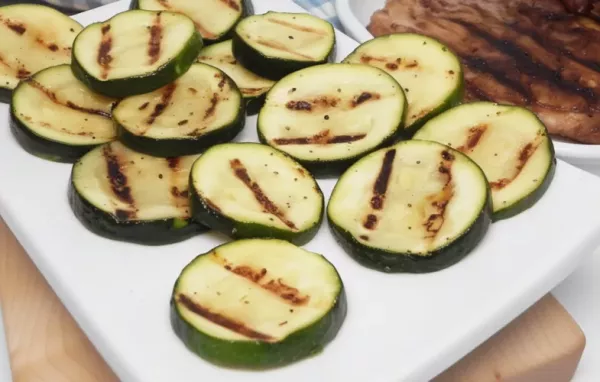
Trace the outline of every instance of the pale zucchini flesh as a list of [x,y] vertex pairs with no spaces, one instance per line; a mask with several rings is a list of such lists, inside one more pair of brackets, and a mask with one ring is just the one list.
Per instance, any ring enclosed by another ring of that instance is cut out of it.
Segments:
[[165,244],[185,239],[199,231],[199,226],[191,220],[188,186],[189,173],[193,163],[199,156],[192,156],[169,158],[159,158],[139,153],[129,149],[118,141],[114,141],[96,148],[85,155],[74,164],[71,176],[70,197],[71,206],[76,216],[87,228],[96,233],[114,239],[136,242],[144,244]]
[[284,154],[267,146],[253,143],[233,143],[218,145],[206,151],[194,165],[191,174],[191,188],[194,218],[203,224],[236,238],[267,237],[279,238],[297,243],[304,243],[314,237],[322,221],[324,205],[324,197],[318,185],[310,173],[299,164]]
[[225,244],[197,257],[182,271],[174,287],[172,298],[172,321],[175,331],[186,345],[200,356],[212,362],[235,367],[260,368],[279,366],[304,358],[321,349],[334,338],[344,319],[346,312],[346,303],[342,281],[334,266],[322,256],[305,250],[281,240],[248,239]]
[[232,48],[232,41],[228,40],[205,47],[199,54],[198,61],[216,67],[225,72],[228,76],[232,78],[239,88],[244,98],[249,100],[264,96],[276,82],[257,75],[240,65],[233,55]]
[[34,154],[63,161],[74,161],[92,148],[115,139],[116,131],[111,116],[111,109],[116,100],[93,93],[74,77],[69,65],[64,64],[45,69],[22,81],[13,94],[11,108],[11,125],[16,136],[23,147]]
[[365,42],[346,58],[343,62],[352,63],[360,63],[374,66],[386,71],[396,79],[404,89],[408,102],[408,108],[405,121],[405,128],[409,136],[428,120],[440,113],[458,104],[462,100],[464,83],[462,67],[458,57],[446,46],[434,39],[426,36],[409,33],[382,36]]
[[120,97],[149,92],[166,85],[184,74],[195,60],[202,45],[202,41],[191,19],[184,15],[170,12],[134,10],[120,13],[105,22],[88,25],[77,37],[73,47],[73,69],[76,76],[95,91],[109,96]]
[[157,11],[166,11],[184,14],[191,18],[204,41],[208,43],[219,41],[246,15],[252,11],[250,0],[197,0],[193,1],[185,0],[133,0],[131,8]]
[[277,83],[268,94],[265,104],[258,117],[258,130],[261,141],[287,153],[318,174],[326,172],[338,173],[352,163],[364,155],[397,139],[401,135],[406,108],[406,99],[404,93],[396,81],[389,75],[380,69],[360,64],[324,64],[299,71],[288,76]]
[[382,149],[358,161],[343,174],[336,185],[328,205],[328,219],[341,244],[362,263],[386,272],[427,272],[440,270],[459,261],[477,245],[487,230],[491,215],[491,203],[489,187],[481,169],[466,156],[446,146],[434,142],[410,140]]
[[495,219],[507,218],[519,213],[534,205],[547,189],[553,177],[556,161],[552,142],[543,123],[531,112],[524,108],[484,102],[477,102],[459,106],[450,110],[431,120],[416,134],[414,138],[436,141],[450,145],[469,156],[483,169],[491,186],[494,208]]
[[198,153],[212,145],[232,140],[242,129],[245,122],[244,103],[241,93],[233,81],[222,71],[209,65],[196,63],[179,79],[153,92],[129,97],[120,101],[113,111],[113,116],[119,127],[120,136],[124,143],[136,150],[159,156],[177,156]]
[[82,26],[74,20],[54,9],[43,5],[25,4],[8,5],[0,8],[0,28],[3,37],[0,46],[0,90],[4,97],[0,97],[0,101],[8,103],[10,99],[10,93],[18,84],[20,80],[24,79],[45,68],[71,62],[71,51],[73,42],[78,33],[82,30]]

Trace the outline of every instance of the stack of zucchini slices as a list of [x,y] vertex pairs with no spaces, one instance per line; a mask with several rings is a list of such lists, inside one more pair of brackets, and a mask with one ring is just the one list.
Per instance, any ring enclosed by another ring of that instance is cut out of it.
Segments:
[[[171,294],[171,320],[174,331],[190,350],[213,363],[244,368],[268,368],[289,364],[317,352],[336,336],[347,314],[343,282],[334,265],[324,257],[297,247],[308,243],[320,230],[326,211],[330,228],[342,247],[361,264],[381,272],[436,273],[460,261],[482,241],[493,222],[515,216],[536,204],[552,182],[556,164],[552,143],[542,122],[527,109],[484,102],[458,105],[463,95],[463,74],[459,59],[441,42],[416,34],[397,34],[376,38],[359,46],[341,63],[331,63],[337,41],[331,24],[309,14],[271,12],[254,16],[250,0],[133,0],[130,10],[85,28],[46,6],[18,5],[0,8],[0,27],[6,29],[7,42],[0,49],[0,56],[13,58],[0,66],[0,98],[11,98],[11,128],[18,142],[30,153],[49,160],[73,163],[68,197],[75,216],[91,231],[108,238],[147,245],[173,244],[210,229],[234,240],[196,257],[181,272]],[[231,143],[244,129],[247,113],[258,112],[257,142]],[[339,176],[328,204],[315,177]],[[54,34],[43,33],[44,19],[57,27]]]

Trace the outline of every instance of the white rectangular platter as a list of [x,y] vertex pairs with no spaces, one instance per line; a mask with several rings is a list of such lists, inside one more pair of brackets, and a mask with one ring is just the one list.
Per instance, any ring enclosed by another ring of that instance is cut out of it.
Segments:
[[[189,352],[173,333],[169,323],[169,300],[173,285],[180,271],[192,258],[223,242],[223,237],[208,234],[171,246],[147,247],[108,240],[88,232],[74,217],[67,202],[67,186],[71,166],[44,161],[28,154],[16,143],[8,128],[8,107],[0,104],[0,213],[76,320],[121,379],[126,382],[190,382],[205,381],[244,382],[365,381],[374,382],[427,381],[455,362],[506,324],[565,278],[600,241],[600,179],[560,161],[552,186],[542,200],[532,209],[512,219],[494,224],[480,246],[462,262],[439,273],[423,275],[387,275],[361,267],[338,247],[325,223],[317,237],[305,248],[325,255],[338,269],[346,285],[349,311],[339,336],[317,356],[284,368],[263,372],[234,371],[213,366]],[[106,19],[127,8],[127,0],[76,16],[83,24]],[[257,14],[270,10],[301,11],[299,7],[283,0],[253,0]],[[357,44],[343,34],[338,34],[338,61],[350,52]],[[243,141],[256,141],[255,117],[248,119],[246,129],[237,139]],[[319,182],[326,196],[330,195],[334,179]]]

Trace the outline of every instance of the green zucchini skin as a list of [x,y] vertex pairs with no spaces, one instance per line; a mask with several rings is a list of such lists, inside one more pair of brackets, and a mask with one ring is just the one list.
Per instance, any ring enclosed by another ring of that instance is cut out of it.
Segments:
[[0,87],[0,103],[3,103],[10,104],[12,96],[12,90],[7,88]]
[[[118,137],[121,142],[135,151],[158,157],[175,157],[196,154],[201,152],[217,144],[228,142],[234,139],[243,129],[245,125],[245,104],[243,100],[240,103],[238,118],[227,127],[219,129],[193,139],[157,139],[133,134],[126,129],[121,124],[116,123]],[[232,80],[227,77],[232,87],[236,87]]]
[[76,161],[82,156],[95,147],[97,145],[90,145],[72,146],[42,138],[34,133],[23,124],[19,120],[14,113],[14,109],[11,104],[10,115],[10,120],[9,124],[12,132],[17,141],[26,152],[43,159],[63,163],[72,163]]
[[[323,350],[324,346],[335,338],[344,321],[347,314],[347,300],[344,286],[340,277],[341,291],[335,304],[328,313],[313,324],[291,335],[279,343],[268,343],[257,341],[228,341],[212,337],[197,330],[184,320],[173,297],[170,302],[170,319],[172,327],[176,334],[184,343],[189,350],[212,363],[223,366],[258,370],[279,367],[307,358],[304,354],[316,355]],[[208,255],[213,251],[200,255],[201,256]],[[177,282],[173,290],[177,290]]]
[[550,144],[550,148],[552,155],[552,160],[547,172],[540,186],[533,192],[507,208],[498,211],[493,214],[493,221],[496,222],[511,218],[531,208],[541,199],[552,183],[556,171],[557,161],[554,150],[554,147],[551,140],[549,140]]
[[357,241],[351,234],[333,223],[329,217],[330,227],[336,240],[345,251],[356,261],[367,268],[388,273],[413,273],[417,274],[437,272],[456,264],[466,257],[474,247],[473,243],[478,243],[483,239],[492,223],[492,206],[491,191],[488,190],[488,199],[486,206],[467,231],[460,237],[447,246],[432,252],[427,256],[421,256],[408,254],[400,255],[366,246]]
[[[367,152],[357,155],[337,160],[329,160],[325,162],[317,161],[309,161],[294,157],[293,159],[299,163],[309,171],[313,176],[323,178],[331,178],[338,177],[353,164],[360,159],[371,153],[405,139],[403,125],[402,121],[402,126],[397,131],[382,142],[377,146]],[[259,142],[266,145],[270,145],[262,132],[260,127],[257,127],[257,131]],[[404,121],[407,109],[407,102],[405,97],[403,108],[403,115],[401,120]],[[259,117],[257,124],[258,126],[260,123],[260,119]],[[276,149],[278,147],[272,147]]]
[[71,179],[69,183],[68,198],[71,209],[78,220],[89,230],[98,235],[109,239],[153,246],[173,244],[185,240],[203,232],[208,232],[207,228],[191,220],[169,219],[147,222],[126,222],[120,221],[113,215],[100,210],[80,196]]
[[[239,222],[224,215],[214,208],[206,204],[194,191],[192,180],[192,174],[190,174],[190,204],[193,218],[201,224],[211,228],[216,231],[222,233],[235,239],[256,238],[275,238],[288,241],[297,245],[303,245],[311,241],[317,234],[322,224],[324,214],[321,215],[317,223],[306,230],[298,232],[292,232],[274,227],[270,227],[255,223]],[[324,211],[324,198],[320,187],[317,191],[321,194],[323,202],[320,209]]]
[[[114,98],[124,98],[129,96],[147,93],[151,92],[172,82],[185,73],[196,60],[197,55],[203,46],[203,41],[197,30],[188,41],[180,54],[151,74],[141,76],[124,78],[105,81],[101,81],[86,72],[78,61],[76,55],[73,54],[71,65],[73,73],[77,79],[78,79],[93,91],[106,96]],[[77,37],[73,45],[73,51],[75,51],[75,45],[79,41]]]
[[[242,6],[242,15],[238,20],[228,32],[219,36],[215,39],[202,38],[204,46],[210,45],[231,39],[233,35],[233,31],[238,23],[244,18],[255,14],[253,3],[252,4],[252,0],[242,0],[241,4]],[[130,10],[140,9],[139,0],[132,0],[129,7]]]
[[249,70],[262,77],[272,80],[277,81],[291,73],[311,66],[315,66],[321,64],[325,64],[331,61],[335,55],[336,47],[335,42],[330,53],[323,61],[299,62],[281,59],[276,59],[267,57],[260,52],[244,42],[242,38],[234,30],[231,37],[233,42],[233,54],[240,64]]

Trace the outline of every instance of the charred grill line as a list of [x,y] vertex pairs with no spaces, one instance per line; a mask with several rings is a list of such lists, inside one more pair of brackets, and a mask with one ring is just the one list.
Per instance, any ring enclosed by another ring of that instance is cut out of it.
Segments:
[[393,163],[395,159],[396,155],[396,149],[393,149],[386,152],[380,171],[376,180],[373,187],[373,192],[374,194],[371,200],[371,207],[375,210],[382,210],[383,208],[386,194],[389,184],[389,182],[393,168]]
[[109,23],[101,28],[102,37],[100,45],[98,49],[97,62],[102,68],[101,77],[104,79],[106,79],[110,70],[110,64],[113,58],[110,54],[112,47],[113,40],[111,34],[109,34],[111,27]]
[[108,178],[113,192],[118,199],[133,207],[135,202],[131,193],[131,189],[128,184],[128,177],[122,172],[121,165],[117,156],[113,151],[110,145],[106,145],[103,149],[103,155],[106,161]]
[[27,29],[23,23],[14,23],[7,19],[4,23],[7,27],[17,34],[22,35],[26,32]]
[[149,42],[148,53],[150,60],[150,64],[154,64],[158,61],[160,57],[161,43],[163,36],[162,34],[163,30],[161,23],[161,12],[158,12],[155,19],[153,24],[150,29],[150,38]]
[[454,193],[453,179],[451,169],[455,157],[448,151],[441,152],[442,160],[438,169],[439,172],[446,180],[441,192],[431,197],[432,200],[431,205],[436,212],[430,214],[423,225],[428,235],[424,238],[432,240],[435,239],[442,227],[445,221],[445,215],[446,209]]
[[299,52],[297,52],[289,48],[283,44],[278,42],[265,40],[259,38],[256,42],[261,45],[271,48],[276,49],[295,55],[309,60],[313,60],[313,57],[310,56]]
[[327,33],[323,31],[317,30],[313,28],[307,27],[301,25],[297,25],[283,20],[280,20],[269,18],[267,20],[272,23],[287,27],[294,30],[321,35],[326,35]]
[[268,342],[275,340],[272,336],[256,331],[248,327],[243,323],[234,319],[218,313],[212,312],[207,308],[194,301],[186,295],[180,294],[178,297],[178,301],[190,311],[216,324],[248,338]]
[[210,105],[208,109],[206,111],[203,119],[205,120],[209,118],[214,115],[218,104],[220,99],[218,93],[213,93],[213,95],[210,101]]
[[518,163],[515,168],[515,172],[512,177],[508,178],[504,178],[494,181],[490,182],[490,187],[494,190],[498,190],[503,188],[507,186],[511,183],[518,177],[529,160],[533,155],[539,146],[541,142],[539,139],[533,142],[530,142],[523,146],[520,151],[517,159]]
[[488,126],[484,124],[480,124],[469,129],[469,135],[465,144],[457,148],[457,150],[466,153],[471,151],[477,146],[485,132],[487,131]]
[[176,83],[171,83],[165,87],[161,97],[161,101],[157,104],[156,104],[152,113],[146,122],[148,125],[152,125],[155,121],[165,110],[169,105],[173,96],[175,90],[177,86]]
[[219,0],[222,2],[230,8],[236,11],[240,11],[241,9],[238,3],[234,0]]
[[323,145],[332,144],[349,143],[357,141],[365,138],[367,134],[345,135],[330,136],[330,130],[325,130],[321,132],[309,137],[281,138],[276,138],[272,141],[278,145],[303,145],[316,144]]
[[284,214],[268,197],[257,183],[251,179],[246,168],[239,159],[234,159],[230,161],[230,166],[237,178],[241,181],[251,190],[259,204],[269,213],[277,218],[288,227],[294,230],[298,230],[294,223],[287,219]]
[[105,111],[85,107],[77,105],[70,101],[63,102],[59,101],[55,93],[38,82],[32,79],[27,80],[27,82],[30,85],[41,92],[54,103],[58,105],[67,107],[74,110],[89,114],[103,116],[101,117],[109,118],[111,117],[110,113],[104,112]]

